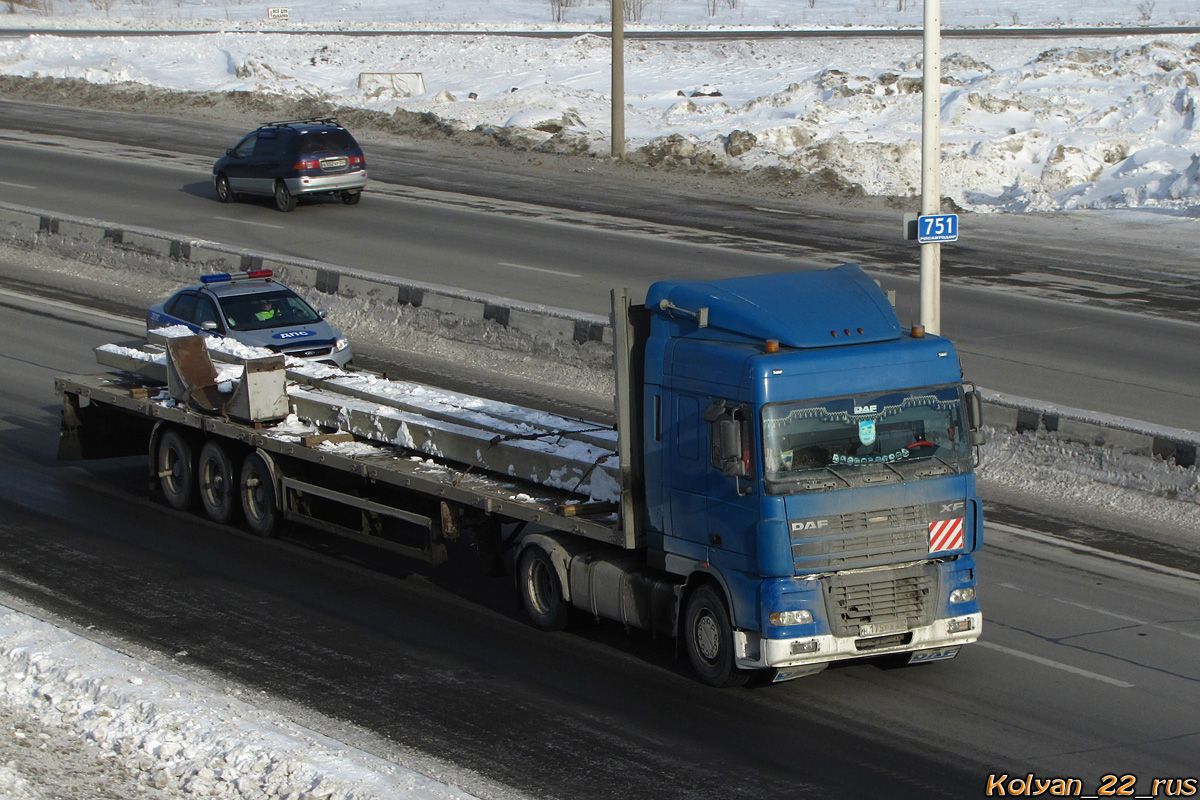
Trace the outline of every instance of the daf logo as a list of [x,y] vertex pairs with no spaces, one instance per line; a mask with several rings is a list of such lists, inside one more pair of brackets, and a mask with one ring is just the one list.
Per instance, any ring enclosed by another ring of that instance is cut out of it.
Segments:
[[872,405],[860,406],[854,406],[854,414],[872,414],[877,412],[877,405],[873,404]]
[[791,523],[791,531],[814,530],[825,529],[828,525],[828,519],[820,519],[814,520],[796,521]]
[[960,512],[965,508],[965,501],[959,501],[951,503],[945,503],[941,504],[940,513],[945,514]]
[[305,330],[298,331],[287,331],[276,334],[271,338],[280,339],[290,339],[307,337],[313,335],[313,332]]

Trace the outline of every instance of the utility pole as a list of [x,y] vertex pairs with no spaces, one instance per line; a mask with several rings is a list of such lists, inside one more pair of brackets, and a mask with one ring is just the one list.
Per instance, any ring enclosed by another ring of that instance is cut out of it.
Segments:
[[[924,44],[923,66],[922,167],[922,188],[921,215],[936,215],[941,213],[940,166],[940,87],[941,75],[940,36],[941,14],[940,0],[924,0],[923,40]],[[921,299],[920,320],[928,334],[940,335],[940,307],[941,245],[937,242],[921,243],[920,291]]]
[[625,154],[624,93],[624,15],[623,0],[611,0],[612,18],[612,78],[611,82],[612,102],[611,118],[612,122],[612,132],[611,155],[615,158],[623,158]]

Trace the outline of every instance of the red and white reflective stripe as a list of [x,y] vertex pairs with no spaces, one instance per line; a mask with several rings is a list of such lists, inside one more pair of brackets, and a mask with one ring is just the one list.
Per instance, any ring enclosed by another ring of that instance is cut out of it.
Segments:
[[934,521],[929,524],[929,553],[933,553],[960,549],[964,548],[964,518]]

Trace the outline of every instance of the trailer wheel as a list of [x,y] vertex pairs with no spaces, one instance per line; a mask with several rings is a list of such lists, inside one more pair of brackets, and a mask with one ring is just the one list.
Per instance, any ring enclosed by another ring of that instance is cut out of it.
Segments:
[[166,430],[160,439],[157,450],[157,472],[161,490],[168,505],[176,510],[188,510],[193,506],[195,499],[195,486],[194,475],[195,455],[192,446],[182,434],[175,430]]
[[197,464],[198,489],[201,503],[207,516],[213,521],[222,524],[228,523],[232,517],[237,503],[237,489],[233,463],[225,448],[219,442],[209,440],[201,449]]
[[523,605],[536,627],[546,631],[559,631],[568,627],[571,619],[571,608],[565,599],[559,577],[548,554],[538,546],[530,546],[522,553],[518,567],[518,587]]
[[752,673],[737,669],[733,653],[733,633],[729,613],[719,591],[708,585],[696,588],[689,597],[686,609],[683,632],[687,651],[694,670],[704,682],[716,687],[724,688],[744,685]]
[[240,474],[239,486],[242,508],[247,527],[252,533],[267,538],[276,534],[279,520],[279,505],[276,485],[271,467],[265,457],[255,451],[244,458]]

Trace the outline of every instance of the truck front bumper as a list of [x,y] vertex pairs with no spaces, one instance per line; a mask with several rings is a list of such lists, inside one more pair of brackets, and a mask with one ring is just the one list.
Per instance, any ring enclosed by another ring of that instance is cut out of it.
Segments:
[[832,662],[904,653],[921,654],[925,657],[913,660],[935,660],[953,657],[959,646],[973,642],[979,638],[982,626],[982,613],[969,614],[935,620],[932,624],[915,628],[895,637],[839,637],[831,635],[777,639],[764,638],[754,631],[734,631],[734,644],[738,668],[751,670],[769,668],[780,670],[777,681],[819,672]]

